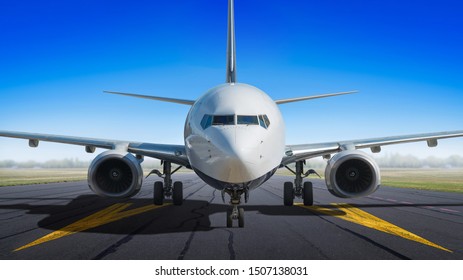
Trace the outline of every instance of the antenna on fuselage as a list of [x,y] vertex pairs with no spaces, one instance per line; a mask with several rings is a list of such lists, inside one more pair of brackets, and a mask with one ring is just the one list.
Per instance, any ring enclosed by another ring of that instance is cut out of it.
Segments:
[[228,28],[227,51],[227,62],[226,79],[226,83],[236,83],[236,56],[235,33],[234,9],[234,0],[228,0]]

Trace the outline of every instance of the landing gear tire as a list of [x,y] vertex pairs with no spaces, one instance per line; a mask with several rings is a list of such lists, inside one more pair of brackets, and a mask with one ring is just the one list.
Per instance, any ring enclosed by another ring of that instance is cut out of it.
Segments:
[[174,182],[173,187],[173,194],[172,196],[173,204],[177,206],[182,205],[183,201],[183,186],[182,182],[176,181],[178,182]]
[[229,209],[227,211],[227,228],[229,228],[233,227],[233,222],[232,211],[233,210]]
[[154,204],[157,205],[163,205],[164,195],[163,182],[159,181],[158,181],[154,183],[153,200]]
[[304,182],[303,187],[303,202],[305,206],[312,206],[313,204],[313,186],[312,182]]
[[239,208],[238,223],[239,227],[242,228],[244,227],[244,208]]
[[287,206],[292,206],[294,201],[294,192],[293,183],[291,182],[285,182],[284,185],[284,205]]

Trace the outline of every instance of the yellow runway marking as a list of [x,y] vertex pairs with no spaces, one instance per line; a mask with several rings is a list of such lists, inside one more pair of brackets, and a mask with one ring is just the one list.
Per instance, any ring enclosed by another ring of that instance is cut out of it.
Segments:
[[[332,204],[334,208],[328,208],[317,206],[305,206],[301,203],[296,203],[297,206],[305,208],[313,212],[335,217],[373,229],[397,236],[449,252],[451,251],[397,226],[379,218],[349,204]],[[132,205],[132,203],[117,203],[78,221],[51,233],[13,251],[18,251],[50,241],[110,223],[139,214],[166,206],[171,204],[165,204],[161,206],[153,205],[149,205],[129,210],[123,211]]]
[[296,205],[307,209],[314,212],[332,216],[370,228],[417,242],[449,252],[451,251],[443,247],[429,241],[404,229],[379,218],[349,204],[332,204],[335,208],[327,208],[316,206],[304,206],[301,202],[294,205]]
[[47,242],[90,229],[95,228],[110,223],[129,217],[166,206],[171,204],[165,204],[160,206],[156,205],[149,205],[125,211],[123,211],[133,204],[131,203],[117,203],[85,218],[80,220],[61,229],[53,232],[26,245],[14,250],[15,252],[21,250]]

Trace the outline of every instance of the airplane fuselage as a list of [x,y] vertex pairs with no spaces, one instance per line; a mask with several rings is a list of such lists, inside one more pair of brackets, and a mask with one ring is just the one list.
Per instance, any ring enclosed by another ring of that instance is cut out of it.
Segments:
[[279,109],[273,100],[266,94],[257,88],[246,84],[234,83],[220,85],[208,91],[193,104],[186,120],[184,134],[186,152],[192,168],[207,183],[217,189],[232,188],[256,188],[272,176],[281,163],[285,146],[285,125]]

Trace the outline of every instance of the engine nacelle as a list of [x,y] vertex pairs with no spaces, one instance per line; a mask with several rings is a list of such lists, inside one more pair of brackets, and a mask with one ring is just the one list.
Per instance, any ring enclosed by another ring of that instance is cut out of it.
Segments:
[[142,185],[143,177],[143,172],[139,161],[131,153],[121,154],[114,151],[107,151],[95,157],[90,166],[88,172],[88,183],[91,190],[100,196],[116,198],[123,198],[130,197],[138,193]]
[[379,167],[373,159],[365,153],[357,150],[350,150],[338,153],[329,161],[325,170],[325,179],[327,187],[331,194],[338,197],[345,198],[359,197],[368,195],[376,191],[380,185],[380,174]]

